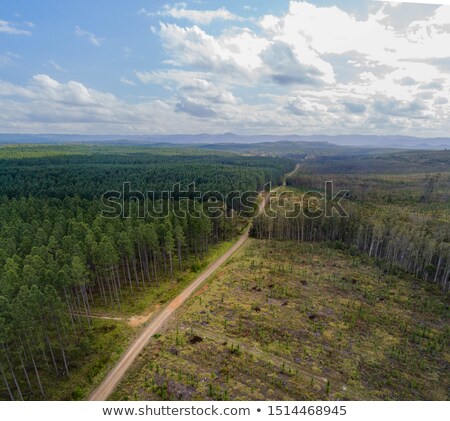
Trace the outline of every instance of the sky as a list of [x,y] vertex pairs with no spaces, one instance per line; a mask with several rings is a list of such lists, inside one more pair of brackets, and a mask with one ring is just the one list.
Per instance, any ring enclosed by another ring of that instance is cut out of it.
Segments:
[[428,137],[450,136],[450,6],[355,0],[264,1],[250,0],[235,1],[197,0],[182,2],[151,0],[79,0],[72,2],[57,0],[2,0],[0,4],[0,133],[146,134],[201,133],[274,134],[398,134]]

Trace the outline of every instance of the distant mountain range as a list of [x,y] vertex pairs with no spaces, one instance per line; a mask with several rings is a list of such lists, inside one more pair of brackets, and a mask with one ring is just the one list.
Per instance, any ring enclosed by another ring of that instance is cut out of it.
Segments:
[[45,134],[0,134],[0,144],[15,144],[20,143],[35,144],[92,142],[93,143],[105,142],[112,143],[145,143],[154,145],[163,144],[207,145],[224,144],[249,144],[284,141],[295,142],[324,142],[335,145],[360,147],[379,148],[412,149],[431,149],[435,150],[450,149],[450,137],[426,138],[394,135],[390,136],[364,135],[340,135],[336,136],[318,135],[239,135],[232,133],[222,134],[200,134],[190,135],[186,134],[164,135],[109,135]]

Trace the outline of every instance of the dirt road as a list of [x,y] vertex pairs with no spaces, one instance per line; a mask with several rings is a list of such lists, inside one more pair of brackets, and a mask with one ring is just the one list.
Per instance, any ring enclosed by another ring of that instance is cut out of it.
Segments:
[[[248,239],[250,227],[250,225],[245,232],[233,246],[224,254],[210,265],[187,287],[162,310],[144,329],[125,352],[121,358],[103,381],[93,393],[88,398],[88,400],[95,401],[103,401],[107,399],[121,380],[126,372],[152,337],[184,302],[188,299],[199,286],[210,276]],[[269,199],[268,193],[260,203],[260,210],[265,207]]]
[[283,178],[282,186],[285,187],[286,185],[286,180],[291,176],[295,174],[299,169],[301,164],[296,164],[295,168],[290,173],[286,174]]

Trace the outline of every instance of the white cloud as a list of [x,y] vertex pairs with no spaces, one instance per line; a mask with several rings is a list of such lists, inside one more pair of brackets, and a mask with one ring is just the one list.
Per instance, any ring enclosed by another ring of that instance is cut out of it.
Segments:
[[207,118],[216,117],[217,115],[216,111],[212,107],[197,100],[189,97],[183,99],[175,105],[175,112],[182,112],[186,113],[195,117],[203,118]]
[[59,72],[67,72],[67,69],[66,69],[53,60],[49,60],[46,62],[46,66],[51,68]]
[[120,82],[125,85],[131,86],[135,86],[136,84],[135,82],[125,77],[121,77]]
[[325,71],[329,74],[328,81],[333,81],[332,68],[326,62],[320,63],[319,59],[315,60],[300,60],[293,50],[292,46],[282,41],[274,41],[271,45],[261,52],[261,56],[271,79],[276,83],[282,85],[311,85],[320,86],[324,81]]
[[[197,24],[178,24],[163,22],[153,31],[159,36],[166,56],[160,70],[139,69],[131,78],[121,77],[122,84],[144,83],[143,94],[148,95],[154,85],[162,86],[166,92],[158,99],[137,98],[128,103],[108,93],[98,92],[78,82],[61,83],[45,75],[38,75],[23,86],[0,81],[0,128],[13,130],[21,123],[28,129],[61,130],[61,125],[74,131],[92,130],[99,132],[216,132],[233,131],[245,133],[328,133],[332,134],[361,133],[432,135],[441,136],[450,133],[450,54],[445,46],[450,45],[450,7],[428,7],[425,13],[405,13],[413,6],[376,4],[362,17],[336,7],[320,7],[305,1],[291,1],[288,10],[282,13],[261,16],[256,20],[247,20],[248,27],[227,25],[223,30],[220,26],[209,29],[201,28],[210,18],[185,17],[190,10],[185,3],[164,8],[161,13],[173,10],[182,11],[183,17]],[[79,28],[80,35],[88,38],[93,35]]]
[[[439,105],[439,118],[449,111],[441,93],[450,93],[450,54],[441,46],[450,44],[450,8],[442,7],[430,8],[422,20],[413,13],[409,23],[405,15],[397,28],[389,18],[395,7],[384,5],[374,9],[363,19],[336,7],[320,7],[304,1],[291,1],[288,11],[282,15],[265,15],[258,20],[260,29],[235,28],[213,35],[197,26],[187,27],[162,23],[159,33],[169,58],[165,63],[180,68],[190,67],[190,73],[200,72],[208,75],[202,78],[216,85],[220,81],[224,90],[231,86],[241,85],[259,91],[273,91],[272,101],[278,105],[274,112],[288,112],[301,120],[311,124],[318,119],[323,123],[315,129],[324,131],[328,127],[335,132],[342,118],[342,128],[360,131],[363,126],[370,130],[377,115],[386,122],[386,127],[379,130],[400,130],[414,128],[418,119],[433,120],[433,113]],[[424,123],[424,129],[436,128],[443,124],[435,119],[434,123]],[[245,106],[242,100],[236,107],[241,109]],[[172,89],[182,91],[181,84]]]
[[76,26],[75,29],[75,35],[79,37],[84,37],[88,39],[90,43],[94,45],[95,46],[100,47],[105,40],[104,38],[97,37],[96,35],[79,27],[80,26]]
[[127,103],[110,94],[91,89],[76,81],[61,83],[45,74],[40,74],[32,77],[25,87],[0,80],[0,130],[4,132],[16,132],[31,133],[36,132],[59,133],[63,132],[90,133],[161,133],[182,132],[188,127],[199,132],[206,128],[218,131],[213,119],[210,125],[205,126],[205,118],[215,118],[216,114],[212,107],[194,98],[187,97],[183,99],[177,98],[167,101],[153,100],[136,103]]
[[3,67],[14,65],[16,63],[16,59],[20,59],[21,57],[18,55],[14,53],[10,52],[7,52],[3,54],[0,54],[0,68]]
[[287,98],[285,108],[288,112],[297,116],[307,117],[308,116],[320,115],[328,109],[324,104],[315,101],[310,98],[306,97],[297,96],[293,97]]
[[208,80],[212,75],[207,73],[172,70],[173,71],[137,72],[136,75],[141,82],[148,84],[157,84],[161,85],[172,93],[175,104],[175,111],[189,114],[196,117],[205,118],[212,118],[226,115],[230,108],[239,104],[241,99],[236,98],[232,92],[219,85],[214,84]]
[[222,7],[216,10],[199,10],[187,9],[187,3],[177,3],[173,6],[165,5],[163,10],[156,13],[149,12],[144,8],[137,12],[142,15],[170,17],[176,19],[185,19],[197,24],[209,25],[213,20],[232,21],[240,21],[244,19],[232,13],[224,7]]
[[233,79],[235,83],[245,83],[254,78],[253,72],[262,66],[260,53],[269,45],[268,41],[245,29],[230,33],[220,37],[213,37],[197,26],[183,28],[173,24],[161,24],[159,33],[166,51],[170,53],[171,59],[166,62],[177,66],[193,66],[204,71],[213,71],[225,78]]
[[[4,33],[12,35],[31,35],[31,32],[27,30],[23,29],[20,28],[20,24],[0,19],[0,33]],[[25,25],[29,27],[35,26],[30,22],[26,22]]]
[[[450,5],[450,0],[388,0],[390,2],[398,4],[406,3],[413,4],[415,3],[420,4],[424,4],[437,5],[435,4],[444,5]],[[384,2],[387,0],[376,0],[374,1],[379,1]]]
[[165,88],[170,89],[170,86],[175,83],[177,86],[191,83],[192,80],[210,77],[213,74],[202,72],[194,72],[183,70],[175,69],[170,70],[159,71],[143,72],[136,72],[137,78],[143,83],[148,84],[153,83],[163,85]]

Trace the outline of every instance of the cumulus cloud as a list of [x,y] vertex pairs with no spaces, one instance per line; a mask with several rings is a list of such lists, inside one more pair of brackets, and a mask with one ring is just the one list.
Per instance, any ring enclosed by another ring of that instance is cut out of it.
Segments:
[[262,51],[261,56],[263,63],[269,68],[269,76],[273,81],[282,85],[300,84],[301,85],[320,85],[322,81],[321,77],[324,75],[322,71],[312,65],[304,64],[296,57],[291,46],[281,41],[274,41],[269,47]]
[[97,47],[101,46],[105,39],[97,36],[91,32],[87,31],[83,29],[76,25],[75,30],[75,34],[78,38],[79,37],[87,38],[91,44]]
[[374,109],[379,112],[379,113],[397,117],[418,118],[425,118],[426,116],[425,112],[427,108],[422,100],[418,99],[411,101],[401,101],[394,98],[384,98],[382,99],[376,99],[374,102]]
[[184,112],[193,116],[202,118],[206,118],[215,117],[217,114],[213,108],[194,99],[188,97],[178,102],[175,106],[175,110],[178,112]]
[[196,117],[205,118],[213,118],[219,115],[225,116],[229,110],[228,108],[239,104],[240,100],[230,91],[209,81],[211,74],[199,72],[193,72],[176,70],[170,71],[148,72],[137,72],[136,76],[142,82],[148,84],[159,84],[169,91],[174,93],[174,97],[177,101],[174,107],[175,112],[183,112]]
[[410,76],[406,76],[399,80],[398,79],[398,83],[403,86],[413,86],[418,84],[418,82],[411,77]]
[[245,83],[254,77],[254,72],[263,64],[259,54],[269,43],[247,30],[243,30],[220,37],[214,37],[197,26],[184,28],[174,24],[167,24],[161,23],[159,34],[166,50],[170,55],[170,59],[165,62],[176,66],[192,66],[199,70],[211,72],[229,79],[233,79],[235,83]]
[[343,104],[347,112],[355,114],[361,114],[365,112],[367,108],[365,104],[361,103],[350,102],[348,101],[344,101]]
[[424,63],[429,64],[436,67],[441,71],[445,73],[450,73],[450,56],[446,57],[439,57],[423,58],[419,58],[407,60],[404,61],[420,62]]
[[299,97],[295,97],[297,98],[289,98],[285,107],[286,110],[291,113],[298,116],[306,116],[312,114],[310,113],[314,111],[314,109],[310,103]]
[[136,75],[140,81],[147,84],[151,83],[161,85],[170,91],[175,92],[179,95],[187,95],[201,97],[215,103],[224,103],[235,104],[239,102],[231,92],[223,87],[215,84],[208,80],[212,75],[207,73],[176,70],[170,71],[137,72]]
[[[306,1],[291,0],[286,11],[242,20],[223,8],[211,11],[189,9],[186,4],[177,4],[163,8],[158,15],[162,21],[152,32],[158,36],[165,56],[159,70],[142,68],[134,71],[134,78],[120,78],[122,84],[142,83],[150,91],[155,84],[160,100],[126,102],[110,94],[96,91],[78,82],[61,83],[44,75],[37,75],[27,85],[20,86],[0,81],[0,115],[33,116],[35,126],[46,116],[53,115],[82,125],[94,122],[105,131],[115,125],[123,129],[168,132],[222,131],[284,133],[392,133],[438,135],[447,134],[450,129],[450,56],[443,46],[450,45],[450,7],[393,6],[388,3],[373,4],[365,14],[356,14],[335,6],[319,6]],[[229,22],[240,21],[239,25],[204,27],[218,19]],[[92,41],[93,34],[78,27],[79,35]],[[18,119],[3,117],[3,124],[13,124]]]
[[26,86],[19,86],[4,81],[0,81],[0,96],[14,102],[22,107],[34,120],[42,118],[45,114],[45,121],[60,118],[64,121],[66,119],[72,121],[104,121],[115,116],[114,110],[118,111],[121,107],[121,101],[111,94],[103,93],[90,89],[81,83],[74,81],[70,81],[66,83],[61,83],[45,74],[34,75]]
[[[62,132],[115,133],[160,133],[183,132],[188,126],[194,131],[201,131],[205,129],[205,119],[210,120],[217,116],[213,107],[196,98],[174,98],[168,101],[154,100],[128,103],[111,94],[92,89],[77,81],[62,83],[44,74],[39,74],[32,77],[25,87],[0,80],[0,127],[3,132],[15,132],[35,132],[58,133]],[[219,130],[213,122],[207,127],[213,131]],[[218,107],[223,106],[218,101]]]

